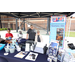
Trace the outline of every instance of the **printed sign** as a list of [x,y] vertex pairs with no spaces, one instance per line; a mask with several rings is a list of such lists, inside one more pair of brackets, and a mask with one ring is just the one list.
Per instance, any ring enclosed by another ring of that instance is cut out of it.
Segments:
[[62,48],[63,48],[65,35],[65,30],[66,20],[66,16],[53,16],[51,17],[50,28],[50,41],[49,42],[52,40],[58,40],[59,42],[59,47]]

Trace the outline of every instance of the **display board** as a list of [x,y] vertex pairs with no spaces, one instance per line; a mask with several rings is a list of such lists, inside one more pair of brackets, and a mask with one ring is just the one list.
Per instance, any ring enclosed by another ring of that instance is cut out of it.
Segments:
[[66,16],[51,16],[50,29],[50,36],[49,40],[50,38],[49,42],[51,42],[51,40],[58,40],[59,42],[59,47],[62,48],[63,48],[65,35],[65,30],[66,20]]

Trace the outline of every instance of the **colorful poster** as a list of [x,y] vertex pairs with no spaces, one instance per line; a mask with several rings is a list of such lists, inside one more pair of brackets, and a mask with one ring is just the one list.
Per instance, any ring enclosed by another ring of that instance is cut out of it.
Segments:
[[52,40],[58,40],[59,42],[59,47],[62,48],[63,48],[65,35],[65,30],[66,20],[66,16],[53,16],[51,17],[50,28],[50,41],[49,42]]

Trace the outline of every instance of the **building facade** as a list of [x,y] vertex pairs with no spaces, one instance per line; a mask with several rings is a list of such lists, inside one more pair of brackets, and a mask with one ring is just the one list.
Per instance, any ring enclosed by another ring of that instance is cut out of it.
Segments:
[[[25,30],[28,30],[29,26],[29,25],[33,24],[34,28],[37,29],[39,28],[37,27],[42,27],[46,29],[47,27],[47,18],[26,18],[25,21],[26,21],[25,26]],[[1,27],[4,28],[8,28],[6,27],[11,28],[14,30],[16,29],[16,18],[5,16],[1,16],[1,19],[3,20],[0,20],[1,24],[0,25],[0,29]],[[22,29],[24,28],[24,24],[23,20],[25,19],[19,19],[17,20],[18,26],[21,30]],[[12,19],[5,19],[7,18],[14,18]]]
[[[38,30],[38,29],[42,28],[43,29],[47,29],[47,18],[25,18],[25,24],[23,21],[24,19],[19,19],[17,20],[18,26],[20,29],[23,29],[25,25],[25,30],[29,30],[28,29],[31,24],[35,27],[34,28]],[[16,30],[16,18],[11,17],[3,15],[1,15],[0,18],[1,19],[0,22],[0,28],[13,28],[11,29]],[[74,31],[75,31],[75,17],[72,18],[68,17],[67,16],[66,25],[66,31],[68,31],[71,23],[71,29],[69,30]],[[14,18],[12,19],[5,19],[7,18]]]

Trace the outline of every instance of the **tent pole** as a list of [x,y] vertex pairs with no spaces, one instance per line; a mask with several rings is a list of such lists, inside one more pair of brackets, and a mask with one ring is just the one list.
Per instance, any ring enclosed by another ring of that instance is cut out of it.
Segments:
[[68,37],[68,28],[69,20],[67,20],[66,32],[66,37]]
[[71,19],[70,18],[70,24],[69,29],[68,38],[70,34],[71,23]]
[[25,18],[23,19],[24,23],[24,32],[25,30]]
[[20,28],[20,17],[19,19],[19,30]]
[[17,19],[16,17],[16,32],[18,32],[18,28]]
[[49,31],[50,23],[50,17],[48,17],[47,20],[47,33],[45,34],[49,34],[48,31]]

